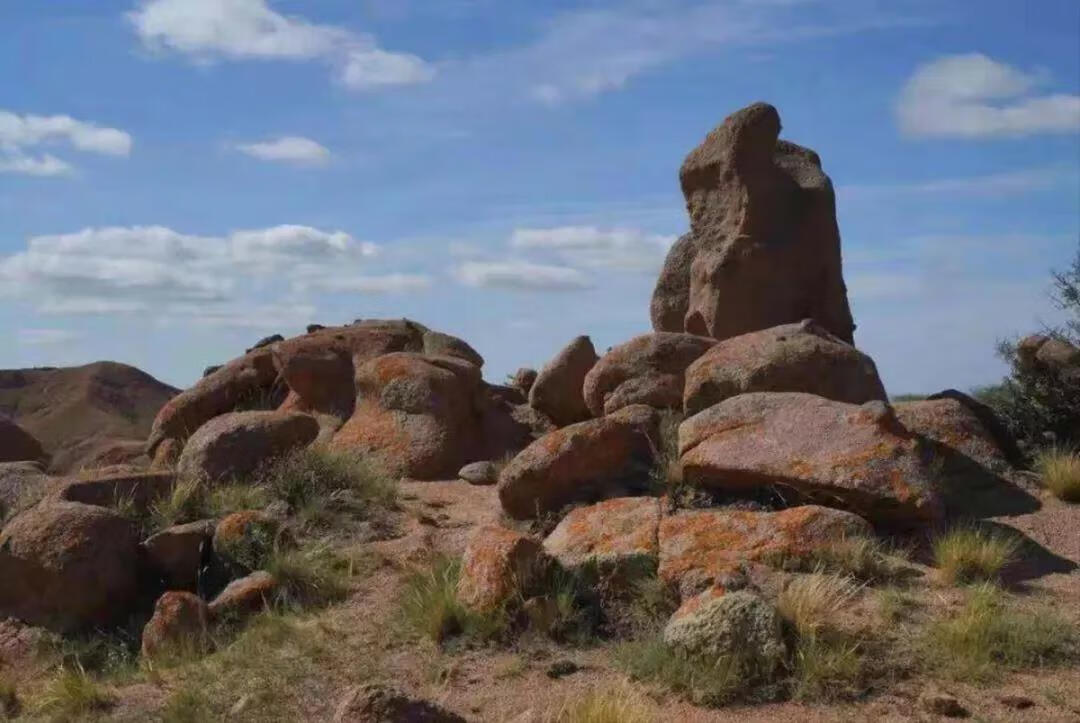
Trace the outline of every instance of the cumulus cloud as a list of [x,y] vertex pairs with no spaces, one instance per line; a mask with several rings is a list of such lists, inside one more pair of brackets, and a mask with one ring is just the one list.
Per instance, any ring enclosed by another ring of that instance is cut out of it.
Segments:
[[1037,94],[1037,89],[1049,79],[1042,73],[1028,73],[978,53],[942,57],[918,67],[901,91],[896,105],[897,119],[902,132],[913,137],[941,137],[974,138],[1020,136],[1041,133],[1071,133],[1080,131],[1080,95],[1057,93]]
[[639,229],[619,228],[605,230],[592,226],[564,226],[549,228],[518,228],[512,233],[510,244],[514,249],[552,252],[568,263],[593,268],[623,271],[656,271],[661,267],[666,253],[675,240],[676,236],[647,233]]
[[362,90],[393,85],[404,85],[426,82],[434,76],[434,68],[416,55],[382,50],[372,36],[337,26],[317,24],[297,15],[284,15],[272,9],[266,0],[145,0],[126,16],[143,44],[152,50],[177,52],[201,62],[211,62],[217,59],[323,61],[336,67],[346,87]]
[[86,313],[111,314],[153,310],[166,315],[199,316],[242,301],[253,292],[255,283],[272,283],[283,270],[289,273],[279,292],[301,293],[310,288],[346,292],[383,293],[409,284],[418,289],[418,280],[410,277],[360,277],[367,282],[333,281],[377,254],[378,248],[374,243],[359,241],[343,231],[327,231],[300,225],[284,225],[271,228],[235,231],[225,236],[197,236],[158,226],[90,228],[67,234],[39,236],[29,239],[25,250],[0,259],[0,294],[27,300],[42,312],[63,314]]
[[37,346],[66,344],[84,338],[85,334],[81,332],[71,330],[54,328],[31,328],[18,330],[16,336],[19,344],[25,346]]
[[241,144],[236,145],[237,150],[252,157],[262,160],[276,162],[282,162],[300,165],[320,166],[329,162],[331,154],[329,150],[317,142],[308,138],[297,136],[284,136],[269,141]]
[[97,154],[124,157],[130,154],[133,144],[130,134],[118,129],[101,126],[64,115],[47,116],[21,115],[0,109],[0,173],[12,173],[39,176],[61,176],[71,174],[74,169],[68,162],[48,153],[35,156],[32,149],[46,145],[65,144],[78,151]]
[[569,267],[541,264],[518,260],[509,261],[472,261],[459,264],[452,272],[459,282],[467,286],[481,288],[501,288],[515,290],[531,290],[562,291],[586,289],[592,286],[591,282],[580,270]]

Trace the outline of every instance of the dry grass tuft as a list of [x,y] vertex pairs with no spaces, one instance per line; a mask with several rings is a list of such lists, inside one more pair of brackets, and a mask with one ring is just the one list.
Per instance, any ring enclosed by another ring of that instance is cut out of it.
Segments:
[[440,644],[459,636],[468,639],[487,640],[500,636],[508,627],[510,621],[505,609],[501,608],[488,612],[477,612],[469,609],[460,602],[457,595],[457,588],[461,572],[461,563],[459,559],[439,556],[429,566],[414,571],[406,578],[399,608],[400,619],[407,631],[430,639]]
[[1014,560],[1021,544],[1017,538],[983,528],[972,526],[961,526],[951,530],[933,542],[933,558],[943,581],[954,584],[997,580],[1004,567]]
[[1080,503],[1080,454],[1072,450],[1055,448],[1045,451],[1039,455],[1036,461],[1036,469],[1040,475],[1043,485],[1055,496],[1064,501],[1072,503]]
[[594,690],[581,697],[566,702],[558,713],[548,719],[552,723],[653,723],[657,720],[647,699],[628,685],[616,689],[606,690]]
[[744,662],[736,658],[705,659],[691,655],[665,644],[659,634],[644,639],[622,643],[614,649],[614,662],[633,679],[655,683],[697,705],[719,707],[745,696],[756,679],[746,668]]
[[837,617],[859,593],[861,587],[849,578],[818,572],[801,576],[790,582],[779,595],[776,602],[777,610],[799,636],[804,638],[816,636],[836,621]]
[[114,704],[114,698],[81,668],[64,666],[60,668],[47,682],[35,699],[33,705],[34,711],[56,720],[73,720],[106,710]]

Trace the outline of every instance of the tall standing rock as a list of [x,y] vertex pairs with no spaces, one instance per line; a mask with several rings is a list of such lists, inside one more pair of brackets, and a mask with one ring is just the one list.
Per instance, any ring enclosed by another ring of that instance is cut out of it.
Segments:
[[778,112],[772,105],[758,102],[732,114],[687,156],[679,174],[690,217],[692,240],[683,240],[671,249],[652,301],[653,326],[660,331],[683,331],[722,339],[811,317],[840,339],[852,344],[854,327],[842,278],[840,244],[833,188],[814,151],[778,139],[781,126]]
[[589,336],[577,336],[542,368],[529,392],[529,405],[544,413],[557,425],[564,426],[588,419],[591,415],[584,398],[583,387],[586,376],[599,360]]

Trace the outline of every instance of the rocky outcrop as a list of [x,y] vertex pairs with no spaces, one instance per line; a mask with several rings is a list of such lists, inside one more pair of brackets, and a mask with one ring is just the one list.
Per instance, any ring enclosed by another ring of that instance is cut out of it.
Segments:
[[190,478],[218,482],[249,477],[262,465],[295,449],[303,447],[314,441],[319,432],[318,422],[310,415],[301,413],[250,411],[224,414],[206,423],[193,434],[185,446],[178,464],[178,473]]
[[458,599],[466,606],[475,610],[488,611],[494,610],[516,594],[525,594],[545,572],[545,558],[540,544],[534,539],[502,527],[488,525],[477,528],[472,534],[467,544],[462,560],[461,574],[457,588]]
[[781,127],[778,111],[766,103],[756,103],[730,115],[685,160],[680,171],[680,181],[690,217],[691,236],[671,249],[652,302],[654,328],[659,331],[688,332],[722,339],[812,317],[840,339],[851,344],[854,329],[841,270],[840,237],[836,221],[834,192],[815,152],[778,138]]
[[13,421],[0,416],[0,463],[29,461],[47,463],[48,457],[39,441]]
[[653,497],[631,497],[606,500],[597,504],[572,510],[544,541],[543,546],[546,553],[557,561],[563,568],[573,572],[594,568],[610,576],[631,579],[639,575],[648,576],[655,573],[658,560],[658,546],[657,533],[660,520],[660,501]]
[[152,658],[164,655],[183,655],[201,651],[208,646],[208,608],[205,602],[197,596],[188,592],[178,591],[167,591],[155,603],[153,615],[144,627],[141,636],[141,652],[144,658]]
[[110,507],[120,505],[130,505],[135,512],[142,514],[146,512],[157,502],[171,493],[175,480],[175,474],[168,472],[136,472],[128,470],[112,471],[106,469],[97,474],[70,479],[60,483],[56,496],[63,500],[104,507]]
[[928,402],[944,399],[950,399],[956,401],[976,417],[986,432],[992,436],[994,443],[1011,465],[1018,466],[1024,463],[1024,456],[1019,447],[1015,438],[993,409],[989,406],[975,399],[969,395],[954,389],[947,389],[927,397]]
[[0,614],[14,616],[27,622],[61,632],[73,631],[92,626],[104,626],[125,616],[137,592],[138,542],[133,524],[110,509],[63,501],[46,501],[17,516],[0,533]]
[[37,462],[9,462],[0,464],[0,523],[37,503],[56,482],[55,478],[45,473],[44,466]]
[[545,414],[558,426],[564,426],[585,420],[591,416],[583,395],[583,385],[587,375],[597,362],[598,358],[589,336],[577,336],[541,369],[529,393],[529,402],[531,406]]
[[639,336],[608,351],[590,371],[584,382],[585,401],[594,416],[602,416],[632,404],[642,404],[656,408],[677,408],[682,406],[685,372],[690,365],[716,343],[713,339],[691,334],[659,332]]
[[894,411],[883,402],[870,402],[859,407],[804,393],[763,392],[739,395],[707,409],[683,422],[678,433],[683,477],[692,484],[737,492],[773,487],[783,490],[786,497],[849,509],[877,523],[906,527],[940,523],[943,510],[934,487],[930,465],[933,450],[897,421]]
[[960,402],[954,399],[921,400],[894,404],[895,413],[900,422],[909,430],[963,455],[988,469],[1002,471],[1009,467],[1009,463],[993,437],[982,424],[978,417]]
[[514,374],[510,383],[525,395],[529,395],[533,386],[538,378],[538,372],[534,369],[527,367],[520,367]]
[[683,512],[663,517],[658,534],[660,578],[679,588],[685,600],[713,586],[734,588],[741,586],[748,568],[756,564],[766,564],[785,559],[801,559],[816,548],[848,538],[872,536],[871,526],[864,520],[853,513],[812,505],[772,512],[762,512],[733,509],[709,509]]
[[212,541],[216,525],[215,520],[203,520],[174,526],[158,531],[142,543],[144,552],[148,565],[161,578],[166,589],[193,591],[197,589],[200,570],[209,561]]
[[785,659],[786,650],[781,619],[775,607],[757,594],[746,590],[729,592],[714,588],[684,602],[664,627],[663,638],[666,644],[704,661],[715,663],[737,658],[746,668],[744,674],[768,675]]
[[1031,372],[1039,372],[1057,377],[1060,380],[1072,383],[1080,383],[1080,348],[1063,339],[1049,336],[1036,334],[1022,338],[1016,345],[1017,359],[1022,369]]
[[730,338],[717,343],[687,368],[683,401],[686,414],[691,415],[731,397],[748,392],[804,392],[847,403],[860,404],[875,400],[887,401],[887,397],[872,359],[836,337],[812,320],[804,320],[800,323],[783,325]]
[[656,413],[648,407],[627,407],[616,414],[571,425],[552,432],[535,441],[518,454],[501,472],[498,487],[499,498],[506,513],[516,519],[525,519],[557,510],[570,502],[619,496],[645,484],[652,461],[654,445],[650,438],[656,427]]

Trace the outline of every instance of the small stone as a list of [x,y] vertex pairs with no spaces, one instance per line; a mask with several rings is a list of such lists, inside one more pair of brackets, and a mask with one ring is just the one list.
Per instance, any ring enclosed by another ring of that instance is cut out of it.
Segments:
[[552,663],[547,669],[546,673],[549,678],[556,679],[579,672],[580,668],[575,662],[567,659],[562,659]]
[[492,461],[479,461],[465,465],[458,473],[459,478],[474,485],[495,485],[498,481],[498,468]]
[[955,718],[965,718],[969,716],[969,713],[954,696],[939,692],[926,692],[920,698],[920,702],[923,708],[928,712],[946,717]]
[[999,697],[998,701],[1007,707],[1018,710],[1023,710],[1036,706],[1035,702],[1031,698],[1021,695],[1006,694]]

